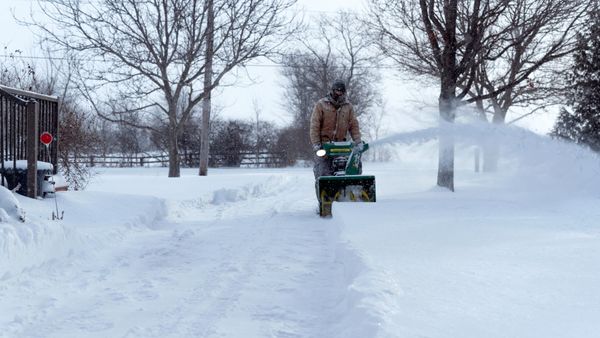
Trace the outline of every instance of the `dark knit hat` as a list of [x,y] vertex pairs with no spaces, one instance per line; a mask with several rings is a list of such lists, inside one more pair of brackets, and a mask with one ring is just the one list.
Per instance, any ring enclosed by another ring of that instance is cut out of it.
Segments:
[[344,81],[337,79],[339,80],[336,80],[332,83],[331,90],[337,90],[341,91],[345,93],[346,91],[346,87]]

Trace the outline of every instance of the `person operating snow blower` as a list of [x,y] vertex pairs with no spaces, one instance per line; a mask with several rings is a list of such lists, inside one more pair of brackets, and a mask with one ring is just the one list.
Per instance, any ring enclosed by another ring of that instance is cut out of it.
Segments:
[[[311,116],[310,125],[310,139],[315,152],[322,148],[324,143],[331,142],[347,142],[349,135],[357,146],[362,146],[361,135],[358,121],[354,112],[353,105],[347,100],[345,83],[341,80],[335,80],[332,85],[330,93],[316,103]],[[316,156],[313,171],[316,178],[333,174],[332,158]]]
[[333,201],[354,201],[375,202],[375,176],[362,176],[361,154],[368,149],[368,145],[362,141],[358,122],[352,104],[346,99],[346,84],[340,80],[335,80],[332,85],[330,93],[316,103],[311,116],[310,125],[310,140],[316,154],[313,171],[315,176],[316,191],[319,202],[319,215],[324,216],[331,216],[331,205]]

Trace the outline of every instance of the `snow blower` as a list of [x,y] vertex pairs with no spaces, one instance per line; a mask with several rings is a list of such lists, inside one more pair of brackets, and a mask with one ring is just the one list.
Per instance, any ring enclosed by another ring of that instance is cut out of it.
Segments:
[[375,176],[369,175],[362,175],[362,164],[360,160],[363,152],[368,149],[368,144],[365,143],[361,149],[351,142],[331,142],[322,144],[323,148],[317,151],[317,156],[324,157],[330,161],[333,169],[333,175],[329,176],[319,176],[316,182],[316,187],[319,204],[319,213],[321,217],[331,217],[332,202],[376,202]]

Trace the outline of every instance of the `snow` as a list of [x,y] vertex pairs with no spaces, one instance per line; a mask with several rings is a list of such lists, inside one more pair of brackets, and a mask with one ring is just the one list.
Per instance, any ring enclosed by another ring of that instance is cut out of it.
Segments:
[[24,214],[22,209],[18,201],[15,197],[9,190],[2,186],[0,186],[0,223],[13,221],[17,220],[22,221],[24,218]]
[[[377,176],[377,203],[334,203],[331,220],[317,217],[311,168],[259,169],[210,169],[208,177],[197,177],[197,169],[182,169],[182,178],[167,178],[167,168],[102,168],[86,191],[56,192],[56,199],[27,199],[0,188],[0,207],[7,213],[0,225],[0,337],[507,337],[596,337],[600,329],[600,216],[599,157],[585,150],[515,128],[499,129],[464,126],[457,128],[456,193],[435,188],[437,156],[436,129],[404,134],[369,144],[373,148],[385,144],[395,149],[399,159],[390,163],[364,163],[364,173]],[[473,173],[473,140],[484,133],[503,143],[499,174]],[[63,221],[51,221],[51,213],[64,210]],[[26,211],[26,221],[19,223],[15,207]]]
[[[3,166],[4,164],[4,168],[8,169],[12,169],[13,167],[19,170],[22,170],[27,169],[28,164],[28,160],[18,160],[14,162],[12,161],[4,161]],[[41,161],[37,161],[37,169],[40,170],[49,170],[49,171],[53,170],[53,165],[50,163]]]

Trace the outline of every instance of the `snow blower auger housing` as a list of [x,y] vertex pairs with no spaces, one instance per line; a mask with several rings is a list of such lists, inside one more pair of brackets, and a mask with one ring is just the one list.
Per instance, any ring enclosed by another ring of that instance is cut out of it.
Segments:
[[332,202],[376,202],[376,196],[375,177],[371,175],[362,175],[362,165],[360,160],[363,152],[368,149],[368,144],[364,143],[361,149],[351,142],[331,142],[322,144],[323,148],[317,151],[317,156],[321,157],[330,158],[333,169],[333,175],[318,177],[316,184],[317,194],[319,202],[319,213],[321,217],[331,217]]

